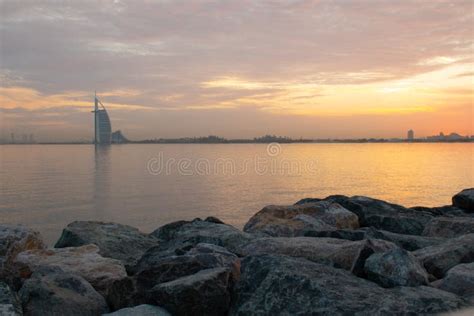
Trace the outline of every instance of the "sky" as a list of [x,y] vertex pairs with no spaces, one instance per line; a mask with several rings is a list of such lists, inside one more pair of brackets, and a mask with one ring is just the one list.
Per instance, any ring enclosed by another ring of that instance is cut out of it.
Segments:
[[121,130],[130,140],[215,135],[231,138],[251,138],[267,134],[312,138],[406,137],[407,129],[414,129],[416,137],[445,133],[473,134],[474,110],[474,0],[449,1],[367,0],[348,1],[298,0],[264,1],[237,0],[207,1],[186,0],[126,1],[34,1],[0,0],[0,137],[33,133],[38,141],[68,141],[91,140],[93,136],[92,108],[95,90],[109,112],[113,130]]

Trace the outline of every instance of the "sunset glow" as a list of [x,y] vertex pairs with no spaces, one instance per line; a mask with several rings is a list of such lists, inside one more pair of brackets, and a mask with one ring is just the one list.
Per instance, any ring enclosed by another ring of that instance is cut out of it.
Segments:
[[[46,139],[58,131],[58,126],[85,126],[60,135],[65,139],[89,138],[90,117],[78,114],[90,111],[94,89],[111,110],[111,115],[132,138],[165,137],[217,134],[227,137],[252,137],[268,133],[316,138],[321,137],[398,137],[413,127],[419,136],[455,131],[462,134],[473,134],[474,107],[473,5],[471,1],[400,1],[394,2],[294,1],[270,2],[236,1],[214,2],[145,2],[141,5],[131,5],[125,1],[84,2],[59,7],[52,1],[32,2],[26,5],[13,1],[1,1],[0,106],[1,133],[3,137],[11,132],[33,131]],[[246,118],[259,128],[245,129]],[[326,127],[312,129],[312,125]],[[187,122],[181,125],[172,122]]]

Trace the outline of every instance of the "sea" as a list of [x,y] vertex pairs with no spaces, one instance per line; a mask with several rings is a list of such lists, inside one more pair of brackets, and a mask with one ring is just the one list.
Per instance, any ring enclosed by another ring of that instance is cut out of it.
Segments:
[[439,206],[451,204],[451,197],[462,189],[474,186],[474,143],[389,143],[323,144],[319,143],[273,144],[126,144],[106,146],[82,145],[0,145],[0,224],[23,224],[39,231],[50,245],[54,245],[66,224],[80,220],[114,222],[134,226],[145,232],[150,232],[164,224],[174,221],[214,216],[241,229],[251,216],[268,204],[292,204],[303,198],[314,197],[320,198],[335,194],[368,196],[407,206]]

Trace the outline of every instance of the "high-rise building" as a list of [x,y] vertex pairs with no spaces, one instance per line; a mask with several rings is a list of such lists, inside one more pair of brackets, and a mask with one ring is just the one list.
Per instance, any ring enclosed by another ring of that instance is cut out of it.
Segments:
[[414,131],[410,129],[407,133],[407,139],[410,140],[414,140]]
[[94,144],[111,144],[111,123],[107,112],[104,106],[97,97],[95,94],[94,101],[94,111],[91,112],[94,113],[94,128],[95,132],[94,137]]

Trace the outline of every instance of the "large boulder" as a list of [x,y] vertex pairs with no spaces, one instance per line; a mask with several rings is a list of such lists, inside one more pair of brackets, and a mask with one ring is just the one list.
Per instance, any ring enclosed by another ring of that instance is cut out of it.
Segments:
[[34,272],[42,267],[49,266],[58,267],[67,272],[81,276],[85,279],[100,293],[107,298],[107,293],[110,286],[116,281],[127,277],[127,274],[122,263],[118,260],[102,257],[99,253],[99,248],[95,245],[86,245],[86,246],[37,250],[31,250],[20,253],[16,258],[14,262],[15,268],[15,275],[23,280],[29,278]]
[[443,278],[448,270],[461,263],[469,263],[474,262],[474,234],[467,234],[453,239],[449,239],[443,243],[414,251],[413,254],[417,257],[428,272],[438,278]]
[[238,257],[224,248],[212,244],[200,243],[180,255],[174,255],[168,256],[163,254],[158,247],[150,249],[144,255],[133,269],[134,276],[136,277],[138,289],[145,291],[160,283],[168,282],[179,278],[197,273],[201,270],[222,267],[226,267],[232,270],[237,279],[240,268],[240,262]]
[[92,221],[75,221],[67,226],[63,231],[61,236],[55,246],[56,248],[75,247],[91,244],[97,245],[100,249],[99,254],[105,257],[117,259],[123,262],[126,267],[134,266],[141,257],[145,251],[152,247],[157,245],[158,240],[152,236],[143,233],[134,227],[113,223],[108,223]]
[[429,281],[429,275],[420,263],[417,258],[405,250],[399,248],[397,249],[393,249],[383,253],[376,253],[370,256],[365,262],[364,268],[368,279],[377,283],[384,287],[407,286],[414,286],[427,285]]
[[20,225],[8,225],[0,224],[0,278],[8,279],[12,271],[7,270],[11,267],[11,264],[18,254],[23,251],[37,249],[42,249],[46,247],[39,233],[35,231]]
[[350,271],[357,275],[364,275],[364,264],[366,259],[375,252],[384,252],[388,250],[397,248],[397,246],[389,242],[378,240],[367,240],[353,241],[331,238],[291,237],[269,237],[258,239],[248,244],[243,250],[244,254],[249,255],[277,254],[304,258],[314,262],[320,263]]
[[445,277],[437,282],[436,287],[442,290],[454,293],[458,295],[463,296],[472,300],[474,299],[474,263],[470,263],[466,264],[460,264],[450,269],[447,273]]
[[107,305],[103,297],[83,278],[77,275],[67,273],[56,267],[44,267],[37,270],[29,279],[25,281],[19,293],[23,307],[24,315],[99,315],[108,311]]
[[412,251],[423,248],[439,244],[447,240],[446,238],[399,234],[377,229],[370,227],[364,227],[356,230],[331,230],[309,231],[305,232],[304,236],[317,237],[326,237],[343,239],[356,241],[355,240],[369,239],[369,238],[389,241],[394,243],[405,250]]
[[234,291],[230,315],[391,315],[410,315],[436,313],[458,309],[466,304],[464,300],[451,293],[428,287],[400,287],[392,289],[385,289],[372,282],[356,277],[348,272],[343,270],[312,262],[302,258],[295,258],[283,256],[265,255],[247,257],[242,261],[241,278]]
[[108,298],[108,302],[112,309],[116,309],[146,303],[148,292],[155,286],[159,284],[169,282],[187,276],[192,275],[202,270],[221,267],[228,268],[231,272],[232,279],[238,279],[240,272],[240,261],[238,257],[224,248],[213,244],[200,243],[188,249],[181,249],[175,254],[170,255],[167,251],[162,252],[159,247],[150,248],[131,271],[133,275],[127,279],[116,282],[110,287]]
[[457,207],[465,210],[469,212],[474,212],[474,188],[468,188],[470,189],[465,189],[460,192],[454,196],[453,195],[452,201],[453,205]]
[[[380,200],[362,196],[347,197],[340,195],[332,195],[323,200],[337,203],[358,216],[360,226],[365,227],[371,227],[396,233],[412,235],[420,235],[423,231],[424,227],[428,221],[432,218],[432,214],[403,207],[399,205],[390,203]],[[298,205],[303,205],[307,203],[311,203],[315,200],[320,201],[320,199],[303,199],[296,203]]]
[[283,237],[302,236],[306,230],[343,229],[345,228],[354,229],[359,227],[358,216],[338,204],[324,201],[308,203],[299,205],[281,206],[270,205],[264,208],[253,216],[244,227],[244,232],[264,234],[275,237]]
[[450,238],[459,236],[471,233],[474,233],[474,218],[468,217],[436,217],[427,223],[423,232],[423,236],[439,237]]
[[208,243],[224,247],[234,253],[239,254],[241,247],[255,238],[250,234],[245,233],[234,227],[223,223],[216,219],[211,217],[204,220],[198,218],[192,221],[178,221],[163,226],[152,232],[151,235],[159,239],[161,251],[166,251],[170,254],[174,253],[180,249],[193,246],[199,243]]
[[180,278],[172,281],[156,285],[149,293],[149,299],[151,303],[162,306],[173,315],[226,315],[230,305],[231,298],[230,289],[233,283],[230,270],[226,268],[214,268],[200,271],[198,273]]
[[14,291],[12,291],[8,285],[4,282],[0,282],[0,315],[5,316],[11,316],[22,315],[22,309],[21,304],[17,295]]
[[171,314],[169,313],[164,309],[160,307],[152,305],[146,304],[142,304],[134,307],[123,308],[112,313],[105,314],[102,316],[138,316],[136,315],[143,316],[171,316]]

